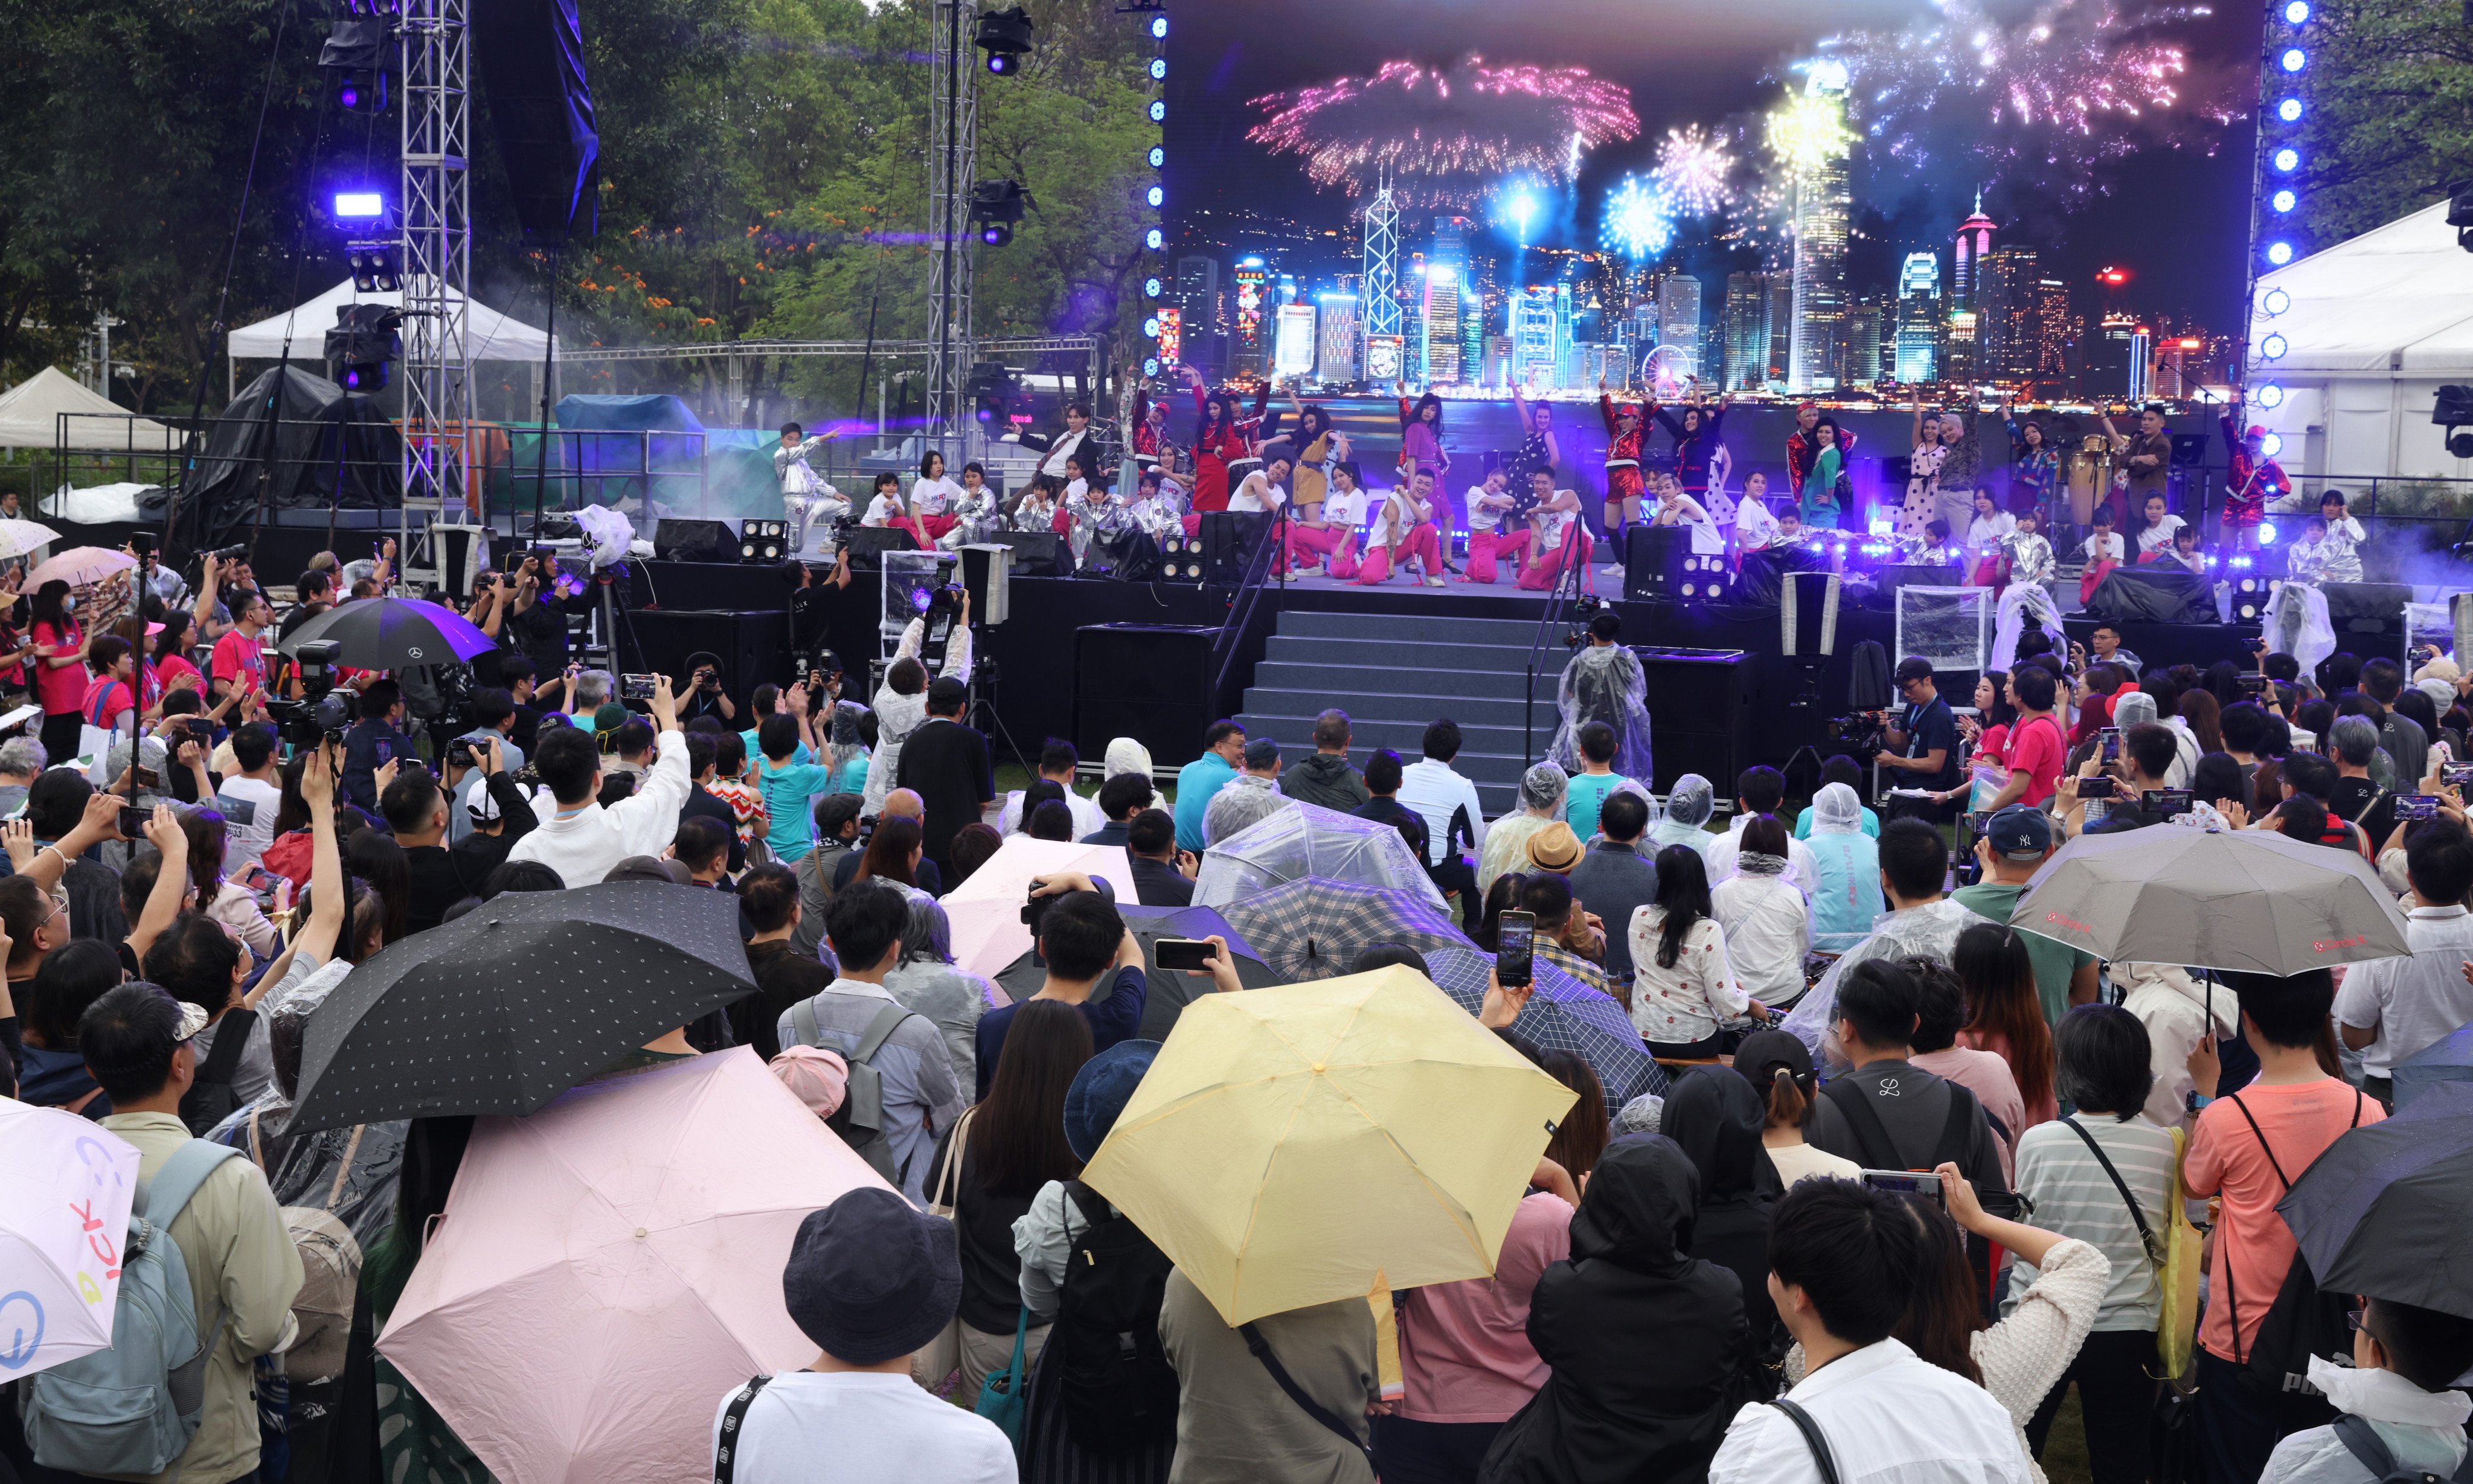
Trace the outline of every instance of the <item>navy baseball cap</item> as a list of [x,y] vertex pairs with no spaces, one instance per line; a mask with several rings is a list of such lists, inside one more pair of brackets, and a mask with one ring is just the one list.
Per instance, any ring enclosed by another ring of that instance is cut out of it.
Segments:
[[2041,810],[2025,804],[2012,804],[1997,812],[1989,822],[1985,833],[1994,853],[2017,861],[2042,860],[2050,849],[2053,837],[2049,819]]

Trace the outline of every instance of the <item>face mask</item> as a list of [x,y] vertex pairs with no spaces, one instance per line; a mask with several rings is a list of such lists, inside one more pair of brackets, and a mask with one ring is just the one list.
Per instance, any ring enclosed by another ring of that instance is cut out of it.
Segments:
[[77,605],[77,600],[73,594],[62,599],[62,611],[66,613],[73,612]]

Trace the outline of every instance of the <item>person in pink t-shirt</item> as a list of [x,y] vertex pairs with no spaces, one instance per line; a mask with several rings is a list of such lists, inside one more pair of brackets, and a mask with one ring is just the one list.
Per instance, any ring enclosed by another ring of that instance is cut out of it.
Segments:
[[1393,1415],[1377,1421],[1377,1446],[1387,1458],[1427,1461],[1471,1478],[1501,1424],[1528,1401],[1550,1373],[1525,1333],[1531,1292],[1549,1265],[1567,1258],[1577,1190],[1560,1167],[1544,1161],[1537,1176],[1556,1193],[1535,1188],[1517,1206],[1492,1278],[1429,1285],[1406,1292],[1397,1313],[1404,1394]]
[[1921,989],[1917,1023],[1911,1035],[1909,1064],[1969,1089],[1996,1124],[1996,1143],[2005,1179],[2014,1181],[2016,1143],[2029,1122],[2024,1099],[2009,1063],[1998,1053],[1957,1044],[1968,1013],[1962,984],[1948,965],[1911,957],[1903,963]]
[[2275,1208],[2306,1168],[2344,1132],[2385,1118],[2381,1105],[2332,1075],[2317,1049],[2330,1023],[2335,990],[2331,971],[2318,969],[2286,977],[2234,970],[2219,976],[2239,997],[2242,1034],[2260,1059],[2260,1075],[2246,1087],[2218,1090],[2220,1069],[2214,1041],[2202,1041],[2190,1062],[2199,1111],[2183,1168],[2189,1195],[2221,1198],[2197,1361],[2199,1444],[2213,1478],[2259,1478],[2279,1437],[2333,1420],[2328,1402],[2314,1391],[2259,1392],[2247,1377],[2250,1351],[2296,1257],[2296,1242]]

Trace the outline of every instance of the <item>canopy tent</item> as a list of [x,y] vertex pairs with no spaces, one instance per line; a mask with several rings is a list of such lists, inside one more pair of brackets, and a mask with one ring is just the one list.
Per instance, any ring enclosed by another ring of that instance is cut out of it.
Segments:
[[[2449,458],[2430,415],[2440,384],[2473,382],[2473,254],[2459,247],[2444,201],[2262,275],[2255,292],[2262,313],[2251,333],[2250,387],[2272,383],[2283,389],[2284,400],[2275,408],[2253,406],[2248,417],[2281,435],[2285,445],[2280,461],[2293,477],[2342,479],[2376,476],[2473,477],[2473,462]],[[2281,314],[2264,315],[2266,299],[2280,289],[2291,302]],[[2264,354],[2269,336],[2283,336],[2284,353],[2271,359]]]
[[84,450],[160,452],[180,448],[182,437],[175,430],[149,419],[132,419],[128,411],[55,369],[47,366],[0,395],[0,447],[53,448],[60,445],[61,414],[71,414],[66,422],[67,447]]
[[[230,331],[226,347],[230,359],[276,359],[282,356],[288,322],[291,329],[292,360],[315,367],[322,361],[324,333],[336,324],[336,309],[355,302],[400,306],[399,292],[356,293],[349,277],[292,310]],[[542,330],[521,323],[476,300],[468,300],[468,343],[471,359],[540,363],[548,348],[548,337]]]

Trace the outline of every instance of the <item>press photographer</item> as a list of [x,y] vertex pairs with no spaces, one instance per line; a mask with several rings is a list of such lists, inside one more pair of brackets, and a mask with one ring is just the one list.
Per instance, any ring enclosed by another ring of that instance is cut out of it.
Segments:
[[[1884,728],[1888,749],[1877,758],[1877,764],[1897,774],[1896,785],[1909,789],[1943,791],[1956,785],[1958,732],[1954,712],[1937,691],[1931,663],[1923,658],[1910,656],[1901,660],[1893,674],[1897,688],[1907,705],[1899,720]],[[1916,817],[1937,821],[1947,812],[1945,806],[1924,800],[1890,795],[1886,807],[1890,817]]]

